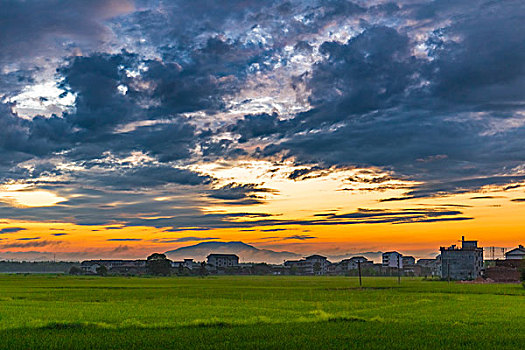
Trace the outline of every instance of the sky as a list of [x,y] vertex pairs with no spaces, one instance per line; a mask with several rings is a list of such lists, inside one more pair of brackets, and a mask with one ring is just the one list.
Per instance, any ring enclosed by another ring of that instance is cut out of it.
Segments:
[[525,242],[525,3],[521,1],[437,1],[249,0],[134,0],[52,0],[28,1],[0,0],[0,243],[0,259],[32,259],[143,258],[150,254],[208,241],[241,241],[263,249],[330,256],[392,250],[420,257],[434,257],[441,247],[457,243],[462,237],[479,240],[481,246],[512,247]]

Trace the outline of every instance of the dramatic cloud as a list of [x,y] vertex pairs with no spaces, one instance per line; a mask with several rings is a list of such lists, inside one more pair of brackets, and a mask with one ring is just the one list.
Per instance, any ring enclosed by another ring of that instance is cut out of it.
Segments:
[[[264,1],[238,0],[223,2],[206,0],[186,1],[114,0],[28,1],[0,0],[0,219],[108,226],[112,229],[146,225],[172,232],[237,228],[279,231],[285,225],[401,224],[472,220],[471,214],[436,207],[413,209],[387,209],[416,199],[471,193],[489,186],[511,191],[525,182],[525,4],[521,1],[437,1],[417,0],[406,2],[319,0]],[[334,181],[332,174],[353,170],[355,175],[337,179],[341,185],[331,187],[347,196],[374,195],[373,204],[382,209],[356,210],[357,205],[331,214],[299,217],[298,207],[308,207],[302,196],[308,189],[301,184]],[[33,192],[33,198],[60,198],[38,206],[16,200]],[[0,234],[15,233],[24,228],[5,227]],[[187,237],[167,240],[175,242],[212,238]],[[263,173],[255,170],[262,161],[270,164]],[[309,240],[314,236],[295,235],[288,240]],[[113,238],[109,241],[142,240],[138,238]],[[281,217],[276,213],[286,210],[295,214]],[[298,201],[292,205],[281,203],[292,198]],[[496,196],[476,196],[471,199],[490,199]]]
[[2,10],[0,16],[1,29],[0,34],[0,64],[4,64],[14,62],[34,56],[44,57],[52,55],[60,55],[79,50],[96,47],[102,41],[109,39],[110,31],[103,22],[113,17],[131,12],[134,6],[131,0],[97,0],[91,1],[73,0],[65,2],[57,0],[37,1],[30,1],[2,0],[1,4]]
[[230,183],[219,188],[213,191],[210,195],[210,197],[225,200],[229,204],[236,204],[240,205],[253,204],[259,204],[263,202],[264,198],[257,194],[262,193],[276,193],[272,190],[267,188],[262,188],[255,184],[244,184]]
[[8,227],[6,228],[0,229],[0,234],[13,233],[19,232],[27,229],[19,227]]

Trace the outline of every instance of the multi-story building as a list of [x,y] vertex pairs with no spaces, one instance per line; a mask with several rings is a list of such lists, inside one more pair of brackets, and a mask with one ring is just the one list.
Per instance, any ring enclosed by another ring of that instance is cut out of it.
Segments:
[[327,259],[326,257],[319,255],[312,255],[300,260],[290,260],[285,262],[284,266],[291,268],[295,268],[299,274],[317,274],[321,275],[326,273],[331,263]]
[[174,268],[186,268],[190,270],[197,268],[201,266],[200,263],[195,262],[194,260],[190,258],[187,258],[182,261],[172,261],[171,263],[171,267]]
[[441,274],[442,278],[460,280],[475,279],[481,275],[483,267],[483,248],[477,246],[477,241],[465,241],[464,237],[462,237],[462,247],[460,248],[455,245],[440,248],[441,254]]
[[439,258],[431,259],[419,259],[416,264],[422,268],[422,272],[421,270],[422,275],[427,275],[436,276],[440,275],[441,267],[440,268],[441,263],[440,256]]
[[338,265],[341,267],[341,270],[351,270],[358,269],[360,263],[361,264],[362,268],[365,263],[369,263],[368,259],[362,256],[357,256],[351,258],[342,260]]
[[394,251],[390,252],[386,252],[382,254],[382,265],[383,267],[396,268],[403,268],[402,254],[398,252]]
[[235,267],[239,265],[239,258],[237,255],[233,254],[211,254],[207,256],[207,263],[212,266],[216,268],[218,268]]
[[146,260],[86,260],[81,263],[81,268],[84,273],[93,274],[97,273],[97,268],[103,266],[111,273],[121,274],[132,273],[132,274],[139,273],[144,273],[146,269]]
[[415,265],[416,262],[414,257],[412,256],[402,256],[402,264],[403,266],[410,265]]

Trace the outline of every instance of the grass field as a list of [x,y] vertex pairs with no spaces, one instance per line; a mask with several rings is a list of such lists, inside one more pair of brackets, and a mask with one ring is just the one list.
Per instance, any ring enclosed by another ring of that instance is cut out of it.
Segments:
[[334,277],[269,277],[233,276],[197,278],[139,278],[0,275],[0,348],[27,349],[74,348],[85,349],[106,348],[123,349],[146,348],[307,348],[379,348],[427,349],[444,348],[490,349],[525,349],[525,289],[520,285],[495,285],[461,284],[404,279],[399,286],[395,278],[366,278],[362,290],[356,278]]

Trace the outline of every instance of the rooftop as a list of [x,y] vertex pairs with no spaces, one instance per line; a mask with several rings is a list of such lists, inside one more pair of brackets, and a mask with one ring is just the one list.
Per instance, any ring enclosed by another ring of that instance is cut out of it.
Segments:
[[238,260],[238,256],[234,254],[226,254],[216,253],[212,253],[207,256],[207,258],[214,257],[222,257],[237,258]]

